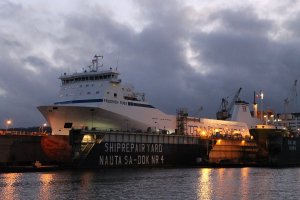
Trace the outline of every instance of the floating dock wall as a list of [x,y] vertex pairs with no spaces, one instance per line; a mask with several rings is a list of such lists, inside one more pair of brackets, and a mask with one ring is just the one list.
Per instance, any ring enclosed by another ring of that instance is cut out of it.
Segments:
[[209,163],[214,164],[246,164],[244,165],[251,164],[255,164],[257,152],[258,151],[256,143],[254,141],[234,140],[228,140],[221,139],[217,140],[214,140],[214,144],[209,154]]
[[51,162],[44,153],[41,147],[41,138],[44,136],[26,135],[0,135],[0,165],[5,166],[11,165],[15,166],[22,165],[31,165],[37,161],[41,162],[42,163],[47,163]]

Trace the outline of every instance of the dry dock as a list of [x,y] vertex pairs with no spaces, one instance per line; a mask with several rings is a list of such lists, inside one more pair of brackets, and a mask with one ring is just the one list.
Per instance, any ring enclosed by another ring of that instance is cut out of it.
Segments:
[[[91,168],[130,167],[194,167],[209,166],[213,167],[234,166],[251,166],[255,165],[258,150],[255,141],[251,140],[238,139],[187,137],[176,135],[171,136],[167,135],[147,135],[144,138],[142,133],[120,133],[89,131],[82,131],[77,132],[77,137],[62,136],[32,135],[0,135],[0,172],[6,172],[13,171],[17,172],[26,171],[46,171],[69,168],[67,169],[78,169],[78,157],[81,158],[80,162],[84,164],[88,163],[92,164]],[[85,168],[90,166],[83,165]]]

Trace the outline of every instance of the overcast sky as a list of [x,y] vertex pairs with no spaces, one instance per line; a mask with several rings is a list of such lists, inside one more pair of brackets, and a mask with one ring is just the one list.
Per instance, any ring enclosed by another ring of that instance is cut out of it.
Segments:
[[71,1],[53,0],[47,2],[38,0],[1,0],[0,5],[0,115],[1,127],[5,127],[4,121],[9,118],[13,119],[13,127],[39,126],[46,121],[35,107],[53,103],[57,96],[60,84],[58,76],[65,72],[69,73],[79,71],[90,62],[94,54],[104,55],[104,64],[108,67],[117,65],[122,75],[123,82],[132,83],[137,90],[146,93],[147,100],[153,105],[167,113],[175,114],[178,107],[186,107],[191,115],[196,114],[199,108],[203,106],[202,117],[214,117],[220,105],[222,97],[232,97],[239,87],[243,88],[241,96],[244,101],[252,102],[253,91],[263,90],[265,94],[264,107],[273,109],[277,112],[283,112],[284,108],[283,100],[288,97],[293,99],[293,81],[300,78],[300,2],[292,0],[279,1],[245,0],[203,0],[199,1],[153,0],[117,0],[101,1],[69,0]]

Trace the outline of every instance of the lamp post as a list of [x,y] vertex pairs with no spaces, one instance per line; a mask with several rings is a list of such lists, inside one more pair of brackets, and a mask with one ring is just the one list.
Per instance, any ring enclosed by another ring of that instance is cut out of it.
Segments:
[[44,133],[44,129],[47,125],[48,124],[44,123],[41,128],[41,132]]
[[9,127],[12,123],[12,120],[8,119],[9,120],[6,120],[5,124],[6,122],[6,134],[7,132]]

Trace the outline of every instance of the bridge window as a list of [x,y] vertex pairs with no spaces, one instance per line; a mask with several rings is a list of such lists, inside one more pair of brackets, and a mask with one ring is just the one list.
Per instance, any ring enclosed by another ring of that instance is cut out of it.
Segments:
[[116,98],[117,97],[117,93],[114,93],[114,97]]

